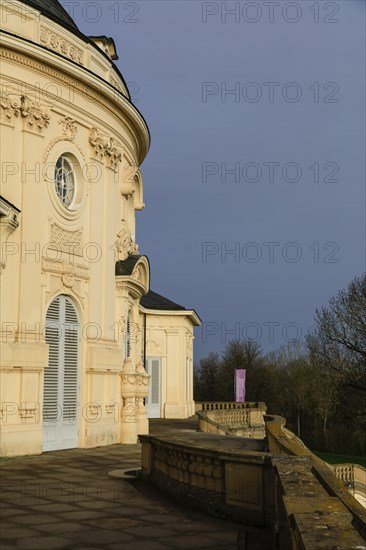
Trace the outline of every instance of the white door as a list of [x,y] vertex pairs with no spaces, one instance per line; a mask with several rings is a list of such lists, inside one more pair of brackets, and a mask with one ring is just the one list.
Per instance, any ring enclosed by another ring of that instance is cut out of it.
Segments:
[[43,417],[43,451],[47,451],[74,448],[78,446],[77,412],[79,388],[79,351],[80,329],[79,322],[76,310],[70,298],[60,295],[50,305],[46,315],[45,338],[49,346],[49,363],[44,372]]
[[150,376],[149,388],[149,392],[148,396],[146,400],[146,404],[148,411],[148,418],[161,418],[161,363],[160,358],[146,358],[146,369]]

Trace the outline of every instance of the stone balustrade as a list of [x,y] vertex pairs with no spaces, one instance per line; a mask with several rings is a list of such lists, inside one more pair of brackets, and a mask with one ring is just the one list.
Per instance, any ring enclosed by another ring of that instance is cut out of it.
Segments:
[[195,412],[202,411],[209,411],[228,410],[232,410],[245,409],[253,407],[257,407],[260,405],[265,405],[264,403],[246,402],[195,402]]
[[265,436],[265,425],[264,418],[266,411],[266,407],[264,403],[250,402],[244,403],[228,403],[228,405],[240,405],[240,407],[224,407],[225,403],[202,403],[202,410],[197,412],[199,423],[199,431],[206,432],[228,435],[233,435],[258,439],[263,439]]
[[331,468],[336,477],[337,477],[354,497],[366,508],[366,468],[360,465],[356,464],[338,464],[336,465],[332,465]]
[[[217,446],[207,439],[186,442],[174,436],[156,436],[145,435],[139,437],[142,444],[142,477],[160,489],[190,506],[212,514],[227,517],[257,525],[265,525],[265,507],[264,488],[269,482],[269,457],[266,453],[253,451],[247,455],[242,451],[239,438],[227,437],[228,448]],[[238,445],[238,449],[232,448]]]
[[[333,474],[332,467],[314,455],[297,436],[285,428],[285,418],[266,416],[265,420],[267,437],[265,441],[253,440],[221,434],[216,431],[178,435],[173,433],[159,436],[148,435],[140,436],[142,447],[142,477],[158,488],[194,508],[216,515],[255,525],[271,526],[273,534],[273,550],[325,550],[340,548],[346,550],[366,548],[366,511],[349,492],[343,483],[355,478],[357,468],[342,464]],[[207,412],[214,414],[219,411],[224,414],[232,409],[210,409],[202,412],[207,426],[216,422],[208,417]]]

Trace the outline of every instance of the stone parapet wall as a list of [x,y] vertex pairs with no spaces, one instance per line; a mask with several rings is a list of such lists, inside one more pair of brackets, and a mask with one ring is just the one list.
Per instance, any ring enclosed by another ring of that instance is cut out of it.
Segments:
[[257,525],[262,525],[266,524],[265,511],[271,508],[264,497],[267,493],[264,488],[269,486],[269,456],[265,453],[251,451],[247,456],[241,451],[225,451],[217,447],[203,446],[201,442],[194,446],[176,442],[173,437],[156,437],[147,435],[138,437],[142,444],[142,477],[160,489],[188,505],[205,512]]
[[[248,439],[209,433],[181,436],[170,434],[162,436],[139,436],[142,443],[142,477],[164,492],[193,508],[248,524],[270,526],[273,530],[273,550],[325,550],[340,548],[346,550],[366,548],[366,511],[352,495],[332,471],[332,467],[314,455],[297,436],[285,428],[285,419],[278,417],[266,417],[266,430],[268,441],[268,448],[261,451],[250,450],[254,448],[260,449],[261,441],[252,441],[250,446]],[[340,470],[345,479],[356,475],[350,471],[347,464],[347,468]],[[206,417],[207,426],[214,422]]]
[[[266,407],[264,403],[228,403],[228,405],[242,405],[239,407],[220,407],[223,403],[202,403],[203,409],[197,412],[199,423],[199,431],[214,433],[225,435],[233,435],[258,439],[263,439],[265,436],[265,425],[264,418],[266,411]],[[216,409],[212,405],[217,405]]]

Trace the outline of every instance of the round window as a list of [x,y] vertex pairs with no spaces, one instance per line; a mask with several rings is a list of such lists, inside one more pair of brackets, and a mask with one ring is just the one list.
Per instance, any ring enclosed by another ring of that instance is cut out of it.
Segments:
[[55,170],[55,186],[58,197],[67,208],[70,208],[74,200],[76,192],[76,186],[75,175],[73,167],[69,159],[64,156],[60,156],[56,163]]

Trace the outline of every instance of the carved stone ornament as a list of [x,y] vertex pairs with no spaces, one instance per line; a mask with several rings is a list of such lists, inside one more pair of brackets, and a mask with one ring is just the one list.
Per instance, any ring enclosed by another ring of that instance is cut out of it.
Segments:
[[70,117],[66,116],[59,119],[59,123],[62,128],[62,133],[51,140],[48,144],[44,152],[43,159],[46,163],[51,151],[56,144],[62,141],[68,141],[73,142],[79,151],[84,160],[87,160],[84,152],[78,144],[74,141],[78,130],[76,121]]
[[134,279],[139,282],[142,282],[143,276],[143,271],[141,266],[139,264],[134,270],[132,275],[133,279]]
[[27,118],[27,123],[30,127],[34,127],[40,129],[40,130],[48,126],[51,117],[49,109],[43,107],[38,103],[27,98],[24,95],[22,98],[22,106],[21,111],[22,117]]
[[122,151],[119,145],[114,138],[105,135],[96,128],[92,128],[90,131],[89,141],[94,150],[94,154],[96,158],[102,161],[105,161],[108,167],[116,171],[119,163],[122,159]]
[[52,247],[56,248],[56,250],[68,253],[69,254],[82,256],[82,231],[81,229],[74,231],[69,231],[61,227],[55,223],[51,223],[50,240],[50,248]]
[[0,104],[2,112],[3,117],[10,122],[16,117],[20,117],[21,107],[21,97],[12,95],[2,91],[0,93]]
[[64,286],[68,288],[72,288],[74,286],[75,282],[75,277],[76,271],[75,266],[71,263],[69,263],[69,264],[65,266],[65,271],[63,275],[62,276],[62,282]]
[[41,27],[40,36],[40,40],[43,45],[49,49],[53,50],[70,59],[82,65],[84,64],[83,53],[81,49],[76,47],[73,43],[67,40],[62,36],[53,32],[45,27]]
[[137,255],[139,252],[138,245],[132,241],[131,237],[127,229],[125,220],[122,220],[122,227],[120,231],[117,235],[117,239],[115,243],[117,258],[118,261],[123,261],[127,259],[129,255]]
[[75,120],[70,117],[64,117],[59,120],[59,122],[62,126],[62,134],[64,139],[69,141],[73,141],[74,140],[78,130],[76,125]]
[[41,106],[39,103],[30,99],[25,96],[17,96],[4,92],[0,92],[0,104],[3,117],[10,122],[15,118],[20,116],[25,119],[28,126],[41,130],[48,126],[51,116],[50,110],[46,107]]

